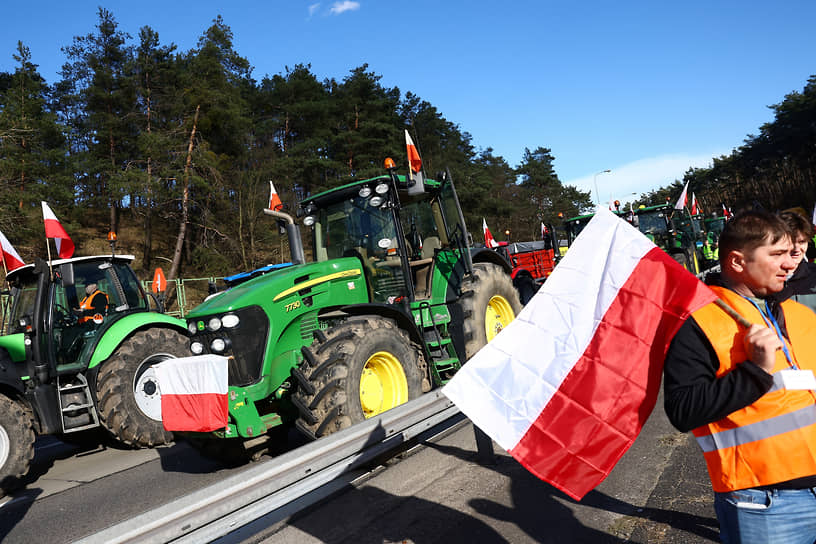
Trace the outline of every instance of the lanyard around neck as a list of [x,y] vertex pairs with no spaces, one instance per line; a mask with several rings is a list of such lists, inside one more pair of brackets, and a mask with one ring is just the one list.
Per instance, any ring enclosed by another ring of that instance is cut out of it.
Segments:
[[782,344],[782,349],[787,361],[792,368],[797,369],[797,365],[793,362],[792,357],[788,349],[786,339],[782,333],[777,321],[770,310],[767,307],[767,300],[765,304],[767,310],[765,311],[752,299],[742,296],[758,310],[767,327],[773,328]]

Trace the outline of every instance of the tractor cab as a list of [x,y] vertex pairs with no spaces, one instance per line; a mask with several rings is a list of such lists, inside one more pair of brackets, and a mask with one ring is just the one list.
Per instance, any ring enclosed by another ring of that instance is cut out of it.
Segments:
[[[93,339],[121,317],[134,312],[150,310],[147,296],[129,265],[133,256],[96,256],[52,261],[50,268],[44,261],[22,267],[11,272],[8,277],[11,287],[11,310],[8,325],[10,334],[25,332],[26,325],[36,324],[39,342],[32,347],[38,360],[49,362],[51,367],[59,371],[88,365],[88,357],[80,357],[85,349],[92,350],[96,343]],[[94,306],[89,303],[93,296]]]
[[447,181],[426,180],[423,192],[412,191],[403,192],[409,183],[403,176],[390,175],[378,177],[354,183],[316,195],[302,202],[301,207],[305,215],[303,224],[312,228],[313,253],[317,263],[343,257],[356,257],[361,263],[368,283],[370,302],[390,304],[397,302],[428,299],[431,295],[431,280],[438,253],[456,250],[464,255],[465,241],[452,184]]

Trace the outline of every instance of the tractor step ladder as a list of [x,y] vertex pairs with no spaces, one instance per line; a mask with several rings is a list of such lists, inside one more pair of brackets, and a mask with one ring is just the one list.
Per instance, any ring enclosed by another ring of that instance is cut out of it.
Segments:
[[[62,420],[63,432],[70,433],[97,427],[99,423],[98,415],[93,402],[87,380],[83,374],[74,374],[67,383],[62,383],[60,377],[57,377],[57,381]],[[85,414],[88,418],[81,418]],[[76,420],[75,423],[69,420]]]

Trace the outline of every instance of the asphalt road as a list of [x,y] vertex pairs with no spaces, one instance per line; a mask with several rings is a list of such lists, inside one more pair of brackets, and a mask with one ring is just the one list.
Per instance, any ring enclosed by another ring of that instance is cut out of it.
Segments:
[[472,426],[468,423],[436,442],[414,450],[391,462],[388,467],[354,484],[331,499],[285,521],[267,527],[255,536],[229,539],[223,542],[262,542],[270,544],[347,543],[526,543],[585,543],[656,542],[689,544],[719,542],[710,486],[700,452],[689,436],[675,431],[665,418],[661,401],[636,442],[602,484],[579,503],[533,476],[496,446],[494,462],[480,462]]

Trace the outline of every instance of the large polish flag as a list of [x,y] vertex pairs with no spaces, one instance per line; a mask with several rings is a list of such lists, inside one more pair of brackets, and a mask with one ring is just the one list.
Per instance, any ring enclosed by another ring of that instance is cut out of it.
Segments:
[[226,427],[228,423],[228,358],[216,355],[209,354],[197,356],[165,360],[154,367],[161,394],[162,423],[165,429],[171,431],[209,432]]
[[25,264],[20,256],[3,233],[0,231],[0,247],[2,250],[2,258],[6,268],[6,272],[10,272],[21,267]]
[[544,285],[512,323],[477,353],[442,390],[470,419],[531,472],[578,500],[602,481],[634,441],[654,407],[658,395],[664,357],[672,337],[690,313],[717,298],[711,290],[629,224],[607,210],[600,210],[584,229]]
[[683,210],[688,204],[688,188],[689,182],[687,181],[679,198],[675,205],[675,209]]
[[46,202],[41,201],[44,220],[46,238],[53,238],[56,246],[59,257],[65,259],[69,258],[73,255],[75,247],[73,242],[55,215]]

